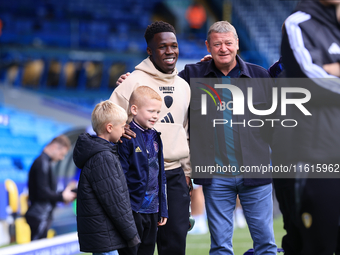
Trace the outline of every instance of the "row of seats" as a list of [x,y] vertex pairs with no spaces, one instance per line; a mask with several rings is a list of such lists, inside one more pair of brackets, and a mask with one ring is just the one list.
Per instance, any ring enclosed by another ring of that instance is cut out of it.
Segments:
[[[10,215],[8,208],[9,199],[4,184],[9,179],[13,181],[18,187],[19,194],[23,194],[27,193],[27,189],[28,173],[31,166],[36,157],[39,156],[45,145],[51,141],[55,137],[64,133],[73,134],[67,131],[73,130],[73,126],[69,123],[57,121],[51,117],[43,117],[30,111],[27,111],[5,105],[0,105],[0,194],[0,220],[9,219]],[[62,167],[57,164],[55,168],[58,178],[58,185],[65,185],[65,180],[67,181],[74,176],[74,170],[70,171],[70,167]],[[64,224],[70,219],[64,215],[59,221],[64,222],[58,226],[54,227],[59,233],[63,233],[71,227],[73,232],[75,228],[75,219],[72,224],[68,223]],[[63,174],[59,174],[61,168]],[[0,94],[1,97],[1,89]]]
[[[127,0],[123,1],[117,0],[61,0],[57,1],[51,0],[18,0],[16,1],[0,1],[0,10],[7,10],[13,13],[28,14],[37,16],[38,17],[50,17],[56,14],[62,15],[65,17],[71,16],[77,14],[90,15],[90,18],[102,17],[107,18],[116,18],[111,14],[116,10],[121,10],[127,17],[129,13],[142,15],[146,12],[150,12],[154,7],[158,3],[162,0],[149,0],[146,5],[144,1],[138,0]],[[138,17],[128,17],[131,19],[135,19]],[[61,9],[62,13],[59,13]]]
[[[143,1],[137,0],[128,0],[124,1],[116,0],[86,1],[81,0],[59,1],[42,1],[29,0],[25,1],[0,1],[0,18],[3,23],[2,34],[0,38],[0,42],[4,44],[13,44],[81,48],[108,49],[119,51],[143,51],[145,50],[143,37],[139,35],[139,31],[144,30],[146,26],[150,24],[153,9],[160,0],[151,0],[145,5]],[[129,39],[124,40],[127,35],[129,35]]]
[[289,1],[274,1],[252,0],[246,0],[240,1],[236,0],[232,0],[234,17],[235,16],[243,23],[243,27],[246,31],[250,39],[255,45],[257,51],[266,57],[267,61],[267,65],[264,67],[268,67],[280,58],[281,29],[283,23],[293,10],[297,3],[295,0]]
[[[45,49],[26,48],[20,50],[9,46],[4,52],[4,54],[0,54],[0,62],[4,65],[0,69],[0,81],[10,85],[30,87],[38,89],[52,88],[65,89],[76,89],[79,91],[89,90],[112,91],[119,76],[128,71],[132,72],[137,64],[146,57],[146,53],[142,54],[119,54],[111,52],[85,51]],[[199,43],[194,41],[190,42],[183,40],[179,36],[179,58],[182,59],[200,59],[208,53],[203,41]],[[144,41],[143,44],[135,47],[147,49]]]
[[[108,23],[102,22],[93,22],[89,21],[79,22],[70,21],[70,24],[53,22],[47,22],[41,30],[35,31],[32,28],[33,24],[23,21],[14,21],[12,26],[5,27],[2,35],[0,38],[0,43],[11,45],[24,45],[47,46],[67,48],[82,48],[106,50],[107,49],[122,53],[124,52],[135,53],[145,53],[147,46],[143,35],[140,31],[144,31],[149,22],[144,22],[143,28],[140,28],[138,32],[130,34],[131,27],[126,23],[121,23],[115,26],[116,31],[112,32]],[[178,36],[180,47],[180,51],[181,57],[195,59],[206,55],[206,49],[203,41],[198,44],[194,41],[188,41]],[[24,26],[15,23],[22,23],[26,25]]]
[[[150,24],[152,20],[153,10],[160,0],[151,0],[146,4],[140,0],[128,0],[124,1],[116,0],[106,0],[94,1],[90,0],[50,1],[40,1],[26,0],[28,1],[0,2],[0,18],[3,22],[2,34],[0,37],[0,43],[10,45],[32,45],[36,47],[48,46],[66,48],[75,48],[103,50],[108,49],[116,52],[145,53],[146,45],[143,35],[146,27]],[[190,42],[186,41],[186,35],[178,34],[179,38],[183,37],[181,47],[186,50],[181,50],[181,57],[194,59],[201,58],[206,52],[203,41],[199,46],[194,42]],[[185,45],[190,43],[190,48]],[[60,17],[60,11],[64,16]]]
[[58,122],[52,119],[43,118],[33,113],[24,111],[10,107],[0,106],[0,116],[9,120],[5,122],[0,122],[0,174],[0,181],[3,181],[8,178],[20,182],[27,182],[27,173],[34,159],[38,156],[45,145],[56,136],[67,131],[72,127],[68,124]]

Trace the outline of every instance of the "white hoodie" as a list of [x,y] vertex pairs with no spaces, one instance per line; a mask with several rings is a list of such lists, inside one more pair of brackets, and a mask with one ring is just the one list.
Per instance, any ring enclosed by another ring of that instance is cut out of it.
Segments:
[[159,121],[155,124],[155,129],[160,132],[163,144],[163,150],[165,165],[165,170],[170,170],[182,166],[186,176],[190,176],[191,171],[189,158],[188,133],[188,109],[190,101],[190,88],[188,83],[177,75],[178,73],[176,68],[172,74],[166,74],[157,70],[149,58],[147,58],[135,67],[135,71],[132,72],[123,83],[114,90],[110,98],[111,101],[121,106],[129,112],[129,98],[133,91],[139,86],[148,86],[155,90],[162,98],[163,100]]

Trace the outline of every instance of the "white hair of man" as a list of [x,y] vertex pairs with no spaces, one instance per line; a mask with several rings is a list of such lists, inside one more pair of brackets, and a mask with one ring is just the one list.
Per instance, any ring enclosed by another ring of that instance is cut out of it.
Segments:
[[228,22],[229,21],[219,21],[217,22],[216,22],[212,25],[210,27],[208,31],[207,38],[208,43],[209,43],[210,35],[212,32],[219,33],[225,33],[232,32],[236,40],[238,40],[238,36],[235,27]]

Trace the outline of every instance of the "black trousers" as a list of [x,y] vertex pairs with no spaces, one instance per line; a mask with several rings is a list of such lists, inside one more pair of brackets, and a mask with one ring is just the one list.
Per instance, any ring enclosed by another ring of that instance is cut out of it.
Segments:
[[52,219],[42,220],[32,217],[26,215],[26,220],[30,227],[31,231],[31,241],[40,239],[45,238],[47,237],[47,233],[52,223]]
[[186,247],[186,239],[187,233],[189,226],[189,209],[190,199],[188,186],[186,183],[186,179],[182,168],[176,168],[178,169],[169,170],[165,171],[167,180],[168,215],[169,215],[166,225],[158,228],[157,241],[158,255],[184,255]]
[[302,245],[302,239],[301,235],[299,231],[299,223],[296,210],[295,203],[295,178],[287,179],[275,179],[274,177],[273,181],[275,193],[276,197],[278,201],[280,210],[283,216],[284,229],[286,230],[287,234],[282,238],[282,242],[281,246],[285,252],[285,255],[298,255],[301,253]]
[[118,251],[120,255],[153,255],[155,247],[157,232],[158,213],[150,214],[146,214],[133,212],[135,222],[141,241],[141,243],[137,246],[120,249]]
[[339,230],[340,208],[340,178],[328,179],[315,179],[309,178],[306,182],[301,194],[301,202],[299,214],[299,231],[302,238],[302,248],[301,255],[327,255],[340,254],[340,241]]

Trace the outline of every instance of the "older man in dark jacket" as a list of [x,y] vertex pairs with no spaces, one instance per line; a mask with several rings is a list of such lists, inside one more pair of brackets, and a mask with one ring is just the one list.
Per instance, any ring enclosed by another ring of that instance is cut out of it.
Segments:
[[[196,176],[195,183],[203,185],[209,228],[211,235],[211,245],[210,254],[233,254],[232,244],[233,218],[237,194],[240,199],[254,244],[255,254],[277,254],[273,230],[272,197],[271,174],[242,173],[242,166],[259,167],[270,165],[269,146],[261,135],[261,128],[248,126],[248,121],[252,119],[261,119],[246,108],[243,115],[234,115],[228,110],[217,112],[213,100],[207,100],[207,108],[209,112],[206,116],[201,114],[201,92],[192,80],[191,84],[192,96],[190,108],[190,146],[193,175],[197,166],[213,166],[218,165],[231,168],[235,171],[218,175],[220,178],[206,178],[205,174]],[[235,28],[226,21],[215,22],[210,28],[206,44],[208,50],[211,54],[213,59],[209,61],[186,65],[184,69],[178,74],[189,83],[191,78],[201,78],[200,87],[204,87],[204,83],[208,83],[208,79],[214,79],[224,84],[233,84],[247,96],[248,87],[253,87],[253,104],[256,109],[271,109],[271,98],[272,84],[268,71],[259,66],[245,62],[237,55],[238,45],[238,38]],[[228,102],[234,100],[228,89],[216,89],[215,100]],[[226,118],[227,115],[230,119],[228,125],[219,125],[216,129],[212,127],[212,119]],[[211,86],[204,89],[213,91]],[[259,80],[249,78],[268,78]],[[235,125],[230,126],[231,120]]]

